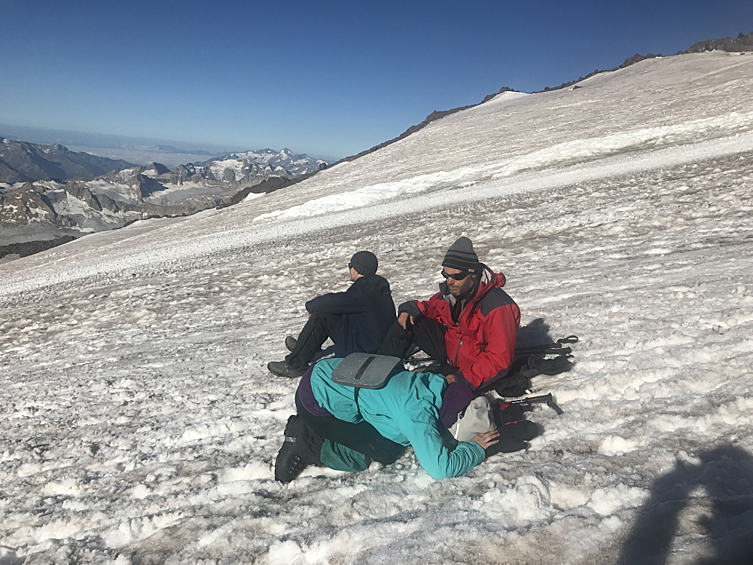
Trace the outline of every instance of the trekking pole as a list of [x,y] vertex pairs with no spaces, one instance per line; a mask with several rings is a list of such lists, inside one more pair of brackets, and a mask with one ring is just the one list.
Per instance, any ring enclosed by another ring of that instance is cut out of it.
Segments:
[[548,392],[548,394],[506,401],[500,408],[507,407],[504,405],[518,405],[527,406],[531,408],[533,404],[545,404],[554,410],[559,416],[565,413],[555,402],[552,394]]

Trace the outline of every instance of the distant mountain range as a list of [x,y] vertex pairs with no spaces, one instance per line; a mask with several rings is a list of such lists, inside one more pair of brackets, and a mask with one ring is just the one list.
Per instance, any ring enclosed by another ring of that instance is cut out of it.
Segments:
[[84,153],[71,152],[64,145],[42,145],[20,141],[15,141],[0,137],[0,183],[32,182],[42,180],[52,180],[63,181],[71,179],[80,179],[89,180],[114,170],[135,166],[124,160],[115,160]]
[[[0,137],[0,182],[7,185],[26,182],[47,181],[91,180],[114,171],[139,167],[126,161],[95,156],[89,153],[71,151],[63,145],[42,145]],[[199,182],[225,182],[239,185],[256,184],[273,176],[292,178],[310,174],[320,169],[327,162],[294,153],[288,149],[280,150],[264,149],[239,153],[231,153],[219,158],[210,159],[202,163],[179,165],[171,171],[157,162],[150,167],[143,167],[143,171],[151,171],[151,176],[157,176],[168,182],[184,182],[190,179]],[[171,150],[175,148],[164,147]]]
[[199,150],[187,150],[181,149],[171,145],[157,145],[150,148],[143,148],[146,149],[152,149],[158,152],[165,153],[170,153],[192,155],[204,155],[208,157],[216,155],[207,151]]
[[203,163],[179,165],[171,170],[157,162],[147,166],[135,166],[129,163],[71,151],[61,145],[40,145],[0,138],[0,257],[4,247],[13,246],[4,251],[23,255],[27,251],[37,251],[65,238],[78,237],[87,233],[117,228],[139,219],[182,216],[210,208],[236,203],[252,192],[261,193],[278,189],[313,174],[326,166],[326,162],[284,149],[280,151],[268,149],[230,154],[220,159],[211,159]]
[[[259,193],[272,191],[307,177],[327,166],[327,162],[292,153],[289,149],[277,151],[269,149],[230,154],[203,162],[182,164],[170,169],[158,163],[139,167],[122,160],[99,157],[87,153],[70,151],[63,145],[39,145],[0,137],[0,257],[8,253],[29,254],[88,233],[121,227],[135,220],[156,217],[185,215],[209,208],[237,203],[252,192]],[[699,42],[679,54],[718,50],[737,52],[753,51],[753,34],[740,34],[735,38],[716,39]],[[496,92],[477,104],[432,113],[420,124],[412,126],[401,135],[354,156],[342,160],[349,161],[373,152],[402,139],[443,117],[483,103],[494,97]],[[614,70],[626,67],[647,58],[661,57],[661,54],[635,54]],[[596,70],[588,75],[548,90],[570,87],[595,74],[609,71]],[[182,150],[160,145],[156,150],[178,153]],[[192,156],[207,152],[191,151]],[[505,86],[499,93],[509,90]]]

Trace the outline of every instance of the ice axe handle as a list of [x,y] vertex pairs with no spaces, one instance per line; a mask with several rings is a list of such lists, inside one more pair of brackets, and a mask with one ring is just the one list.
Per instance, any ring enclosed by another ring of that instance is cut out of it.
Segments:
[[555,402],[551,393],[547,393],[549,394],[530,397],[508,401],[509,404],[530,405],[537,403],[545,404],[554,410],[559,416],[565,413]]

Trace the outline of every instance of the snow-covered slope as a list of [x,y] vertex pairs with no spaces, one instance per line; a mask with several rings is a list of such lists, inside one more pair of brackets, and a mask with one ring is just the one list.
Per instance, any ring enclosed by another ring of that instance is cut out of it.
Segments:
[[[0,266],[0,455],[1,488],[0,557],[5,562],[147,563],[657,563],[746,562],[753,538],[753,125],[753,56],[707,53],[648,60],[616,72],[597,75],[571,89],[524,96],[508,94],[433,123],[410,137],[350,163],[343,163],[293,187],[189,218],[140,222]],[[536,391],[553,391],[566,414],[559,417],[544,407],[531,414],[547,431],[525,452],[493,457],[462,478],[433,482],[410,453],[392,466],[352,475],[312,469],[286,487],[274,482],[272,467],[287,416],[292,413],[296,382],[270,376],[264,364],[285,354],[283,338],[305,323],[304,301],[322,292],[346,289],[346,261],[358,248],[376,251],[397,302],[434,293],[444,250],[462,233],[472,238],[484,262],[508,276],[507,292],[520,304],[526,326],[549,326],[552,337],[579,334],[573,371],[534,379]]]

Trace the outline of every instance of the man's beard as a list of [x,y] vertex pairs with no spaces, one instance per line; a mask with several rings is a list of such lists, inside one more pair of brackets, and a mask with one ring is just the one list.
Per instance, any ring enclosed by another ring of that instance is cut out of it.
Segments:
[[448,286],[451,295],[457,299],[461,300],[466,299],[475,294],[477,279],[470,277],[468,279],[464,280],[462,284],[454,287]]

